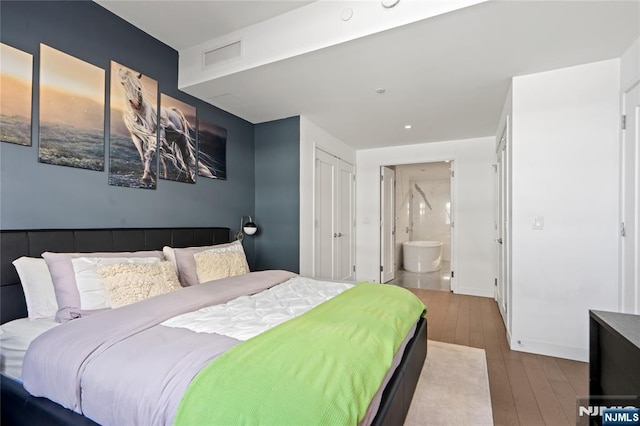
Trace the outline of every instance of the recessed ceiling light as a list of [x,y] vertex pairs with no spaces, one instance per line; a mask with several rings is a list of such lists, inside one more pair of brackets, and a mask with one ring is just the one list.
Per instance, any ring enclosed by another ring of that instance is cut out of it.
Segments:
[[375,91],[377,94],[384,94],[386,91],[386,89],[382,88],[379,88],[375,89]]
[[406,129],[407,129],[407,130],[412,128],[412,125],[411,124],[407,124],[403,127]]

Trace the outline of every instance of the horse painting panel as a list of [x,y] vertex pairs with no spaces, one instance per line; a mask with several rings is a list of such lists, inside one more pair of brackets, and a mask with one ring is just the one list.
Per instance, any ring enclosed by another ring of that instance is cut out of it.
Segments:
[[109,181],[111,185],[152,189],[156,189],[156,176],[157,164],[155,155],[158,145],[157,102],[157,81],[112,61],[111,68],[111,111],[110,134],[110,168]]
[[191,124],[196,122],[196,108],[162,93],[161,98],[160,121],[160,177],[164,179],[191,183],[195,183],[196,177],[200,168],[204,168],[196,157],[196,133],[195,126]]
[[226,151],[227,131],[226,129],[203,120],[199,120],[198,125],[198,156],[202,164],[206,166],[209,174],[205,175],[199,171],[199,176],[211,176],[216,179],[226,179]]
[[[163,94],[161,96],[161,106],[158,115],[157,104],[157,83],[152,80],[153,84],[141,74],[114,62],[112,66],[112,97],[116,87],[119,87],[120,99],[124,99],[120,116],[128,137],[129,143],[128,147],[131,152],[131,142],[137,153],[142,171],[137,170],[138,182],[131,178],[123,179],[123,186],[134,186],[148,188],[156,188],[156,169],[155,155],[158,150],[161,165],[160,178],[190,183],[194,183],[198,172],[207,174],[208,170],[196,157],[195,130],[191,123],[195,123],[195,108]],[[112,166],[109,183],[117,185],[117,180]],[[112,135],[114,121],[112,118]],[[112,117],[114,117],[113,108],[112,103]],[[148,86],[153,86],[150,91]]]

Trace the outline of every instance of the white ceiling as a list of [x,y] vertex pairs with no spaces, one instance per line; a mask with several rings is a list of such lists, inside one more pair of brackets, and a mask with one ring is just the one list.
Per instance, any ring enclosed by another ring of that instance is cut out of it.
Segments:
[[313,2],[296,0],[93,0],[97,3],[166,44],[179,51],[183,49],[274,17]]
[[[640,2],[636,1],[490,1],[354,40],[207,81],[189,89],[189,93],[254,123],[303,114],[313,122],[338,138],[357,149],[469,138],[495,135],[501,111],[512,77],[619,57],[640,34]],[[296,1],[95,1],[175,49],[181,50],[312,3]],[[222,93],[231,95],[211,100],[212,96]],[[380,86],[387,91],[381,95],[374,93]],[[412,124],[412,129],[405,131],[404,124]]]

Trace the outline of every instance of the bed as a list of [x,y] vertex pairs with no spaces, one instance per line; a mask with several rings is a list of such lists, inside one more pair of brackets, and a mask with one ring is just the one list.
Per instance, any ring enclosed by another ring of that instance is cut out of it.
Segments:
[[[73,253],[78,252],[130,252],[160,250],[166,246],[177,248],[208,246],[227,243],[231,240],[229,228],[150,228],[55,230],[2,230],[0,236],[0,315],[2,324],[27,316],[25,297],[13,261],[23,256],[38,257],[45,252]],[[382,387],[376,392],[377,403],[370,405],[376,409],[367,415],[363,424],[386,425],[402,424],[408,410],[426,354],[426,321],[420,314],[394,356],[392,367],[385,375]],[[63,425],[96,424],[91,420],[45,398],[31,396],[20,381],[3,373],[0,377],[1,383],[2,425],[58,424]],[[97,322],[118,310],[90,317],[86,320],[77,320],[75,324]],[[233,279],[248,281],[254,275],[261,276],[272,272],[264,271]],[[54,329],[44,337],[54,335],[62,328],[51,325]],[[180,294],[198,291],[198,289],[188,289]],[[166,299],[166,294],[152,299]],[[42,328],[47,331],[49,325],[44,324]],[[261,339],[251,339],[246,342],[253,342]],[[297,321],[288,321],[285,325]]]

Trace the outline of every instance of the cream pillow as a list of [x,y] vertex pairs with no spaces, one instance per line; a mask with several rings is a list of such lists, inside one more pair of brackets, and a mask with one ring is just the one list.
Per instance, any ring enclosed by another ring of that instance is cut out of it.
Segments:
[[203,282],[198,279],[194,255],[200,252],[210,250],[214,250],[222,252],[231,251],[239,251],[245,257],[243,247],[240,241],[233,241],[235,242],[205,246],[181,248],[172,248],[167,246],[163,247],[163,252],[165,259],[171,261],[174,265],[177,271],[178,277],[181,285],[185,287],[195,285]]
[[136,264],[124,263],[100,266],[97,271],[103,282],[112,308],[128,305],[158,295],[167,293],[181,288],[173,266],[169,261],[149,264]]
[[98,257],[79,257],[71,260],[74,271],[74,275],[80,298],[80,310],[91,310],[106,309],[111,307],[108,296],[103,283],[102,278],[98,275],[97,270],[100,266],[129,263],[132,264],[143,264],[160,263],[161,259],[154,257],[112,257],[108,258]]
[[221,250],[213,249],[200,252],[194,255],[196,266],[197,277],[200,283],[248,273],[249,271],[244,251],[236,250]]

